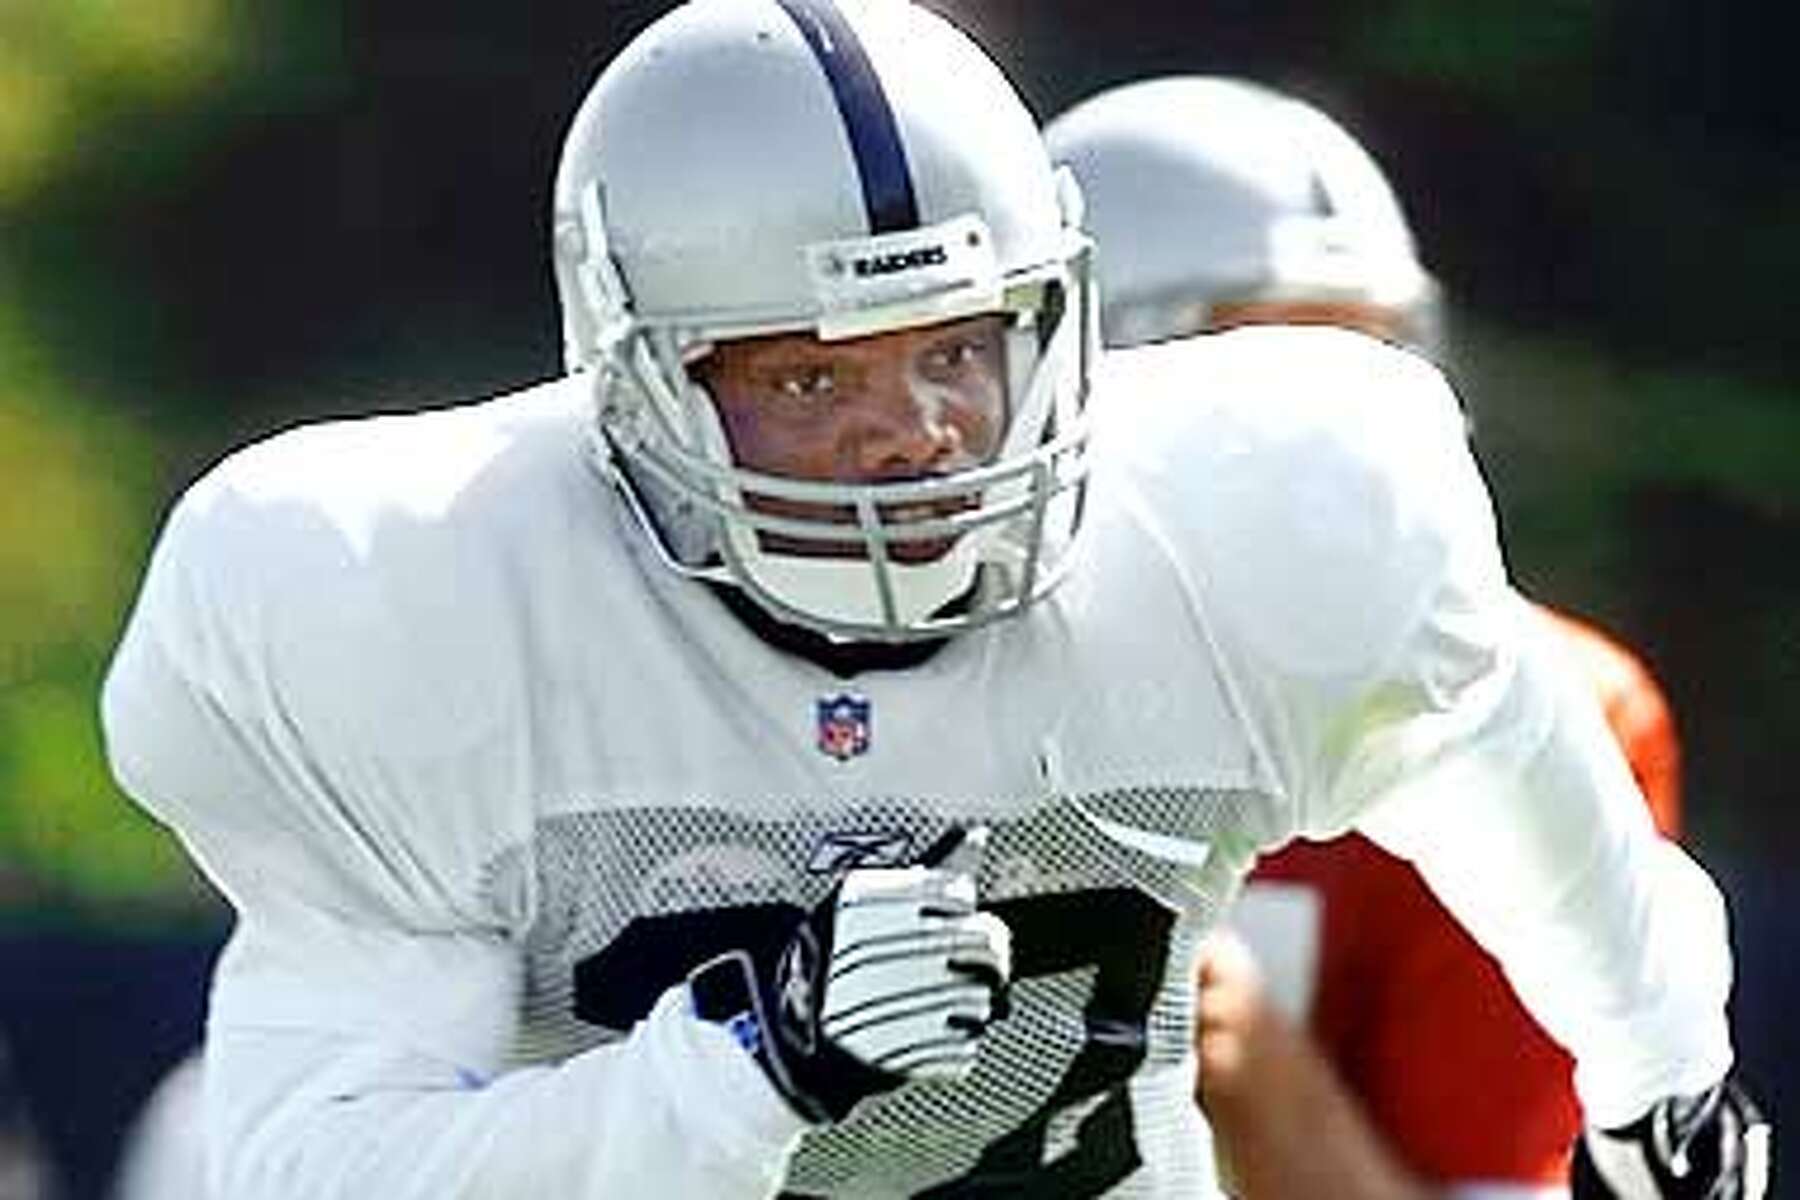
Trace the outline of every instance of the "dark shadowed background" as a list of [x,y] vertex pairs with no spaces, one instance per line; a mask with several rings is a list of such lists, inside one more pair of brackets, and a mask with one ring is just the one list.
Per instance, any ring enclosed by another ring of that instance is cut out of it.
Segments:
[[[120,1131],[158,1073],[196,1037],[203,974],[225,920],[168,840],[122,801],[105,777],[92,714],[94,690],[156,526],[172,494],[232,445],[307,418],[472,399],[557,370],[557,327],[543,238],[550,176],[565,119],[608,54],[667,7],[661,3],[228,0],[0,3],[0,744],[0,1019],[74,1197],[101,1194]],[[1784,873],[1800,845],[1787,761],[1800,739],[1800,378],[1790,333],[1800,258],[1800,110],[1791,101],[1788,41],[1745,4],[1661,0],[1189,0],[938,0],[998,57],[1043,119],[1102,86],[1148,74],[1197,70],[1250,75],[1299,93],[1341,117],[1389,169],[1451,303],[1451,341],[1520,580],[1530,592],[1599,621],[1643,655],[1673,698],[1686,750],[1690,841],[1727,887],[1738,918],[1740,1040],[1749,1071],[1778,1111],[1800,1111],[1800,1040],[1787,1016],[1800,1002]]]

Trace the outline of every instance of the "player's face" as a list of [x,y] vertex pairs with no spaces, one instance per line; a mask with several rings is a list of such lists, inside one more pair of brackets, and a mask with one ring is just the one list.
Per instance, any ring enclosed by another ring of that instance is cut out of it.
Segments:
[[[856,484],[920,479],[985,464],[997,454],[1007,418],[1004,318],[979,317],[837,342],[823,342],[808,334],[775,335],[721,343],[694,370],[713,398],[737,466],[781,478]],[[770,514],[853,524],[851,510],[753,494],[746,498],[751,507]],[[763,535],[765,550],[809,556],[862,556],[861,546]],[[883,511],[884,519],[898,522],[941,519],[975,503],[972,496],[906,506],[920,511]],[[953,539],[894,543],[890,551],[898,562],[925,562],[942,556]]]
[[1274,324],[1331,326],[1359,331],[1384,340],[1397,342],[1402,340],[1403,328],[1398,315],[1391,310],[1380,306],[1354,302],[1281,300],[1277,301],[1232,301],[1216,302],[1210,306],[1208,328],[1215,332],[1246,326]]

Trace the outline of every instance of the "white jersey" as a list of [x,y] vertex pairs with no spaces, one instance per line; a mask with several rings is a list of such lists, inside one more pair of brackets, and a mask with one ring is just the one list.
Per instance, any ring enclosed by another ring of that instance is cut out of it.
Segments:
[[[1072,578],[1025,616],[958,637],[920,665],[841,678],[762,642],[709,591],[663,570],[583,449],[591,402],[579,377],[476,406],[299,429],[236,454],[190,490],[170,518],[103,696],[110,753],[127,790],[178,832],[241,917],[213,987],[206,1074],[214,1188],[230,1197],[971,1196],[1210,1196],[1216,1192],[1189,1051],[1191,955],[1257,852],[1295,836],[1360,826],[1418,865],[1507,968],[1546,1026],[1576,1049],[1590,1113],[1624,1121],[1665,1093],[1712,1083],[1730,1062],[1722,1011],[1729,972],[1719,903],[1703,875],[1657,841],[1596,713],[1536,652],[1501,566],[1487,497],[1465,447],[1457,404],[1435,371],[1359,336],[1319,330],[1255,330],[1107,357],[1096,393],[1095,477]],[[805,1131],[727,1035],[689,1015],[681,979],[760,921],[792,921],[847,865],[905,862],[949,827],[979,821],[994,829],[978,885],[1014,933],[1014,1014],[992,1029],[966,1082],[915,1084],[867,1101],[838,1126]]]

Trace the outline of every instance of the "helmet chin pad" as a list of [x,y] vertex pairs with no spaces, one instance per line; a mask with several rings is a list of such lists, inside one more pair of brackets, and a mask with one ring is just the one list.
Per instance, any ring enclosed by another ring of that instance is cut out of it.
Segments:
[[979,566],[974,534],[964,535],[934,560],[920,563],[885,562],[874,565],[865,558],[827,558],[765,551],[758,536],[733,522],[725,551],[753,598],[778,614],[814,624],[821,617],[832,624],[862,627],[919,627],[974,586]]

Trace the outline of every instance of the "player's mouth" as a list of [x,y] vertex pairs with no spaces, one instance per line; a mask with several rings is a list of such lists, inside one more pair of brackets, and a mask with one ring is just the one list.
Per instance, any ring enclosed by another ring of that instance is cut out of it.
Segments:
[[[974,497],[966,495],[900,505],[882,506],[880,510],[884,526],[892,527],[943,521],[972,510],[978,505]],[[957,540],[956,535],[925,539],[913,539],[887,543],[890,559],[900,563],[914,565],[936,561],[948,552]]]

